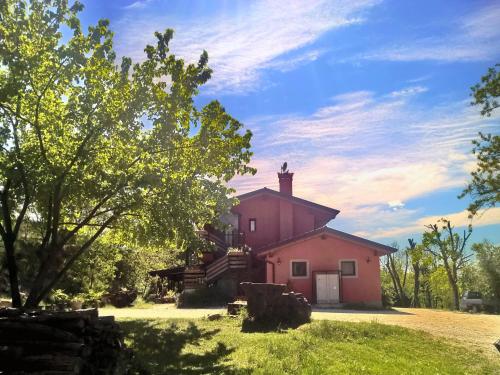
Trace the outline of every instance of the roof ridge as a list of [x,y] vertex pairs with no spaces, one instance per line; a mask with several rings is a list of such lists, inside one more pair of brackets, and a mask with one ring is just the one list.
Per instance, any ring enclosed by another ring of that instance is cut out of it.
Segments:
[[334,219],[340,211],[340,210],[333,208],[320,204],[298,197],[291,195],[284,194],[276,190],[265,187],[239,195],[235,197],[241,200],[242,199],[248,198],[258,194],[266,192],[284,199],[291,200],[301,204],[309,206],[326,211],[334,215],[332,219]]

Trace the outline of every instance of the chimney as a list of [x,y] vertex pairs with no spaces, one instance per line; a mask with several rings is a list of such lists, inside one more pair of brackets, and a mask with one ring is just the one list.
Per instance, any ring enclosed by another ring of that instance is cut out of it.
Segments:
[[280,173],[278,173],[280,193],[286,194],[287,195],[292,196],[293,175],[294,174],[287,171]]

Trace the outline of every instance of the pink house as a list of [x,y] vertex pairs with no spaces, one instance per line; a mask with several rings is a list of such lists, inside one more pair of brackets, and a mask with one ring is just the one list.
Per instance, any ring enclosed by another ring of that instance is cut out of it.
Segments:
[[[278,174],[280,191],[264,188],[238,196],[239,204],[233,207],[230,214],[222,218],[228,229],[223,233],[208,226],[202,236],[217,245],[215,259],[207,258],[202,265],[167,270],[153,271],[158,275],[168,277],[173,280],[177,276],[185,288],[195,288],[202,284],[231,286],[233,295],[239,295],[237,285],[242,281],[264,282],[287,284],[290,290],[302,293],[313,304],[342,304],[351,303],[381,306],[381,289],[379,257],[397,251],[393,248],[325,226],[339,214],[339,210],[328,207],[293,196],[293,173],[283,171]],[[247,249],[239,252],[233,248]]]
[[319,304],[360,303],[379,306],[381,302],[381,289],[379,257],[397,250],[396,249],[325,226],[338,215],[338,210],[321,205],[293,196],[293,173],[286,172],[278,173],[280,192],[265,188],[250,192],[239,196],[240,203],[231,210],[238,216],[238,227],[245,235],[246,243],[251,247],[256,258],[266,262],[266,273],[264,282],[287,284],[291,290],[303,293],[310,302]]

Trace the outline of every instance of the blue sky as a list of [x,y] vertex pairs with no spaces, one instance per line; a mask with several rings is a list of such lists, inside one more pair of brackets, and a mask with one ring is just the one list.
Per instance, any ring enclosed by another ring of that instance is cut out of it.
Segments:
[[[457,199],[475,165],[470,143],[479,131],[498,132],[499,112],[489,119],[481,118],[478,109],[470,106],[470,89],[491,66],[500,61],[500,3],[496,1],[408,1],[395,0],[223,1],[183,0],[101,1],[86,1],[82,19],[85,24],[95,23],[99,18],[108,18],[115,33],[115,47],[119,56],[125,55],[137,60],[144,59],[144,45],[154,42],[153,31],[172,28],[176,31],[171,45],[173,52],[189,61],[196,61],[203,49],[207,49],[214,72],[212,80],[201,90],[197,102],[200,106],[213,99],[219,99],[229,112],[254,132],[252,164],[259,170],[256,176],[236,178],[231,184],[241,193],[265,186],[277,189],[276,171],[285,159],[294,173],[294,194],[341,210],[340,216],[330,226],[386,243],[396,240],[403,244],[410,237],[418,238],[425,226],[445,216],[458,226],[467,225],[467,199]],[[500,208],[492,208],[473,220],[475,242],[486,238],[500,243]]]

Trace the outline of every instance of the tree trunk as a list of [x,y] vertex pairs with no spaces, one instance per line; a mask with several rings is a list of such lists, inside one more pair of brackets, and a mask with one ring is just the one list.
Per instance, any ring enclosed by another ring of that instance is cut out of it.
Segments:
[[10,292],[11,290],[12,307],[21,307],[21,300],[19,288],[18,273],[17,263],[16,262],[14,252],[14,245],[15,241],[10,238],[4,239],[4,243],[6,255],[7,267],[9,274]]
[[417,263],[413,263],[414,275],[414,284],[413,299],[412,303],[413,307],[420,307],[419,290],[420,292],[420,265]]
[[45,296],[41,296],[42,291],[44,290],[50,281],[50,279],[57,271],[55,264],[55,260],[58,256],[54,253],[58,250],[52,249],[46,249],[50,254],[43,260],[38,269],[38,272],[33,282],[26,301],[24,306],[27,308],[36,308],[40,302]]
[[459,305],[460,297],[457,283],[456,272],[453,272],[453,271],[447,259],[444,258],[443,261],[444,266],[447,273],[448,280],[450,285],[452,289],[454,302],[454,308],[455,310],[459,310]]
[[425,298],[425,306],[428,308],[432,308],[432,294],[430,288],[429,282],[424,280],[423,285],[424,292]]
[[460,306],[459,307],[460,301],[460,296],[457,283],[455,282],[451,283],[453,282],[450,281],[452,288],[454,300],[454,306],[455,310],[459,310]]
[[388,256],[388,260],[387,265],[397,294],[400,300],[402,307],[408,307],[409,305],[409,300],[404,290],[404,288],[401,284],[401,282],[395,266],[394,260],[390,254]]

